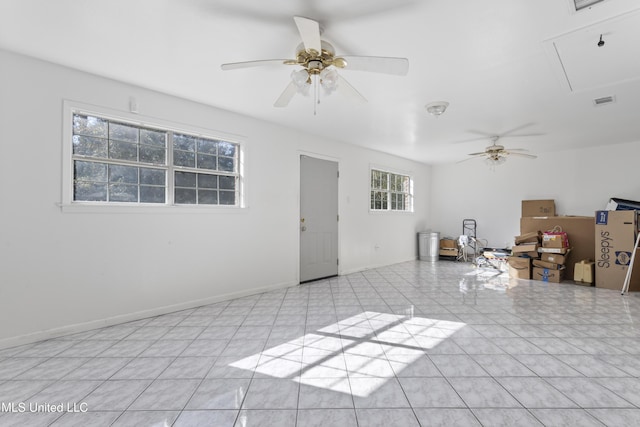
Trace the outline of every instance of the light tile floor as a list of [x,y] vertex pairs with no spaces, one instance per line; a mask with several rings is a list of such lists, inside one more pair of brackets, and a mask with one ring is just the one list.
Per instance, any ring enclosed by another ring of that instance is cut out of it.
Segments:
[[640,426],[640,297],[633,294],[622,297],[619,292],[573,285],[511,280],[493,270],[477,270],[468,264],[442,261],[434,263],[414,261],[326,280],[0,351],[0,426],[343,426]]

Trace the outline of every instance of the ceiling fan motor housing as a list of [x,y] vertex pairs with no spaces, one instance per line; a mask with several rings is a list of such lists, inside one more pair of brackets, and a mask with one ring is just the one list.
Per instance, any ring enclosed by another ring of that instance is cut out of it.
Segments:
[[335,51],[332,45],[321,39],[321,44],[322,48],[320,53],[312,49],[307,51],[302,43],[298,45],[296,58],[297,64],[307,69],[310,74],[319,74],[323,69],[332,65],[342,68],[346,65],[346,61],[341,58],[335,58]]

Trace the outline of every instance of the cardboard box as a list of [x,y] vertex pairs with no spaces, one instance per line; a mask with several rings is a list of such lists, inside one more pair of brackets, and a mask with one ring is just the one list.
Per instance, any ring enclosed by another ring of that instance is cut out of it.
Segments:
[[525,243],[527,244],[523,244],[517,245],[512,247],[512,253],[517,254],[515,253],[535,252],[537,253],[538,248],[538,244],[536,243]]
[[[638,211],[626,210],[619,211],[596,211],[595,236],[597,248],[595,259],[596,264],[595,271],[596,287],[618,290],[622,289],[634,248],[638,222]],[[629,289],[631,291],[640,291],[640,263],[637,255],[633,269],[634,274],[631,275]]]
[[565,267],[561,264],[559,264],[546,261],[539,260],[535,259],[537,260],[533,260],[533,266],[543,268],[558,270]]
[[538,252],[543,253],[547,253],[560,254],[565,255],[569,253],[570,249],[571,248],[558,248],[540,247],[539,249],[538,247]]
[[556,215],[555,210],[555,204],[554,200],[522,200],[522,217],[547,217]]
[[520,225],[520,234],[540,230],[551,230],[558,225],[562,230],[568,234],[572,248],[565,260],[568,269],[567,273],[569,277],[573,277],[574,262],[584,259],[595,259],[595,219],[593,216],[589,217],[579,216],[555,216],[557,217],[539,218],[521,218]]
[[560,283],[564,279],[565,269],[558,270],[542,268],[538,267],[533,267],[532,276],[532,280],[538,280],[546,282]]
[[541,260],[553,263],[560,264],[565,264],[567,255],[551,253],[546,252],[541,254]]
[[538,230],[537,232],[533,232],[527,233],[524,234],[519,236],[515,236],[515,244],[517,245],[523,243],[539,243],[541,238],[541,234]]
[[524,279],[531,279],[531,259],[522,257],[508,257],[509,276],[513,278]]
[[452,239],[441,239],[440,242],[440,248],[444,249],[445,248],[450,249],[452,248],[457,250],[457,241]]
[[458,255],[458,249],[452,248],[442,248],[439,250],[439,254],[440,256],[453,257],[457,257]]
[[591,285],[594,283],[595,269],[595,262],[591,260],[582,260],[575,264],[574,273],[574,281],[579,283],[577,284],[586,284]]
[[569,248],[569,242],[567,233],[561,232],[563,233],[543,233],[542,238],[542,246],[546,248]]
[[615,198],[611,198],[607,205],[606,210],[640,210],[640,202],[625,199]]

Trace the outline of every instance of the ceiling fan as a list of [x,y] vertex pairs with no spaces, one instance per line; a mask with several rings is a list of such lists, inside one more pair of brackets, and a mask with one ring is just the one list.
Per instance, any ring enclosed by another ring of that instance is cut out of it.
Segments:
[[361,56],[348,55],[336,56],[333,46],[321,38],[320,26],[317,21],[295,15],[294,20],[303,42],[297,47],[295,59],[273,59],[259,60],[222,64],[221,69],[230,70],[268,65],[292,65],[301,67],[291,72],[291,81],[284,90],[275,103],[274,107],[286,107],[297,93],[307,95],[313,88],[314,104],[314,112],[320,96],[319,92],[320,86],[327,95],[335,91],[341,92],[345,95],[362,102],[367,100],[336,71],[340,69],[365,71],[405,76],[408,71],[408,59],[393,57]]
[[509,156],[514,156],[532,159],[538,158],[535,155],[524,153],[529,150],[519,148],[507,149],[504,146],[497,143],[500,138],[501,137],[497,135],[489,137],[493,144],[485,148],[485,151],[467,154],[472,157],[459,161],[458,163],[480,157],[485,157],[485,162],[492,166],[496,166],[505,162]]

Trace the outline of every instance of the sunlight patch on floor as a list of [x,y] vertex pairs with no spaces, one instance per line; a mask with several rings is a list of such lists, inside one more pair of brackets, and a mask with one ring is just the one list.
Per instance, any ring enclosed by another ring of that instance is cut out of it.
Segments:
[[[233,362],[229,366],[240,369],[254,370],[256,374],[276,378],[288,378],[297,382],[343,393],[351,393],[356,396],[367,397],[421,357],[425,356],[424,350],[433,349],[466,325],[464,323],[412,316],[373,312],[363,312],[317,330]],[[349,383],[350,377],[371,379],[365,382]],[[318,379],[326,380],[319,383]]]

